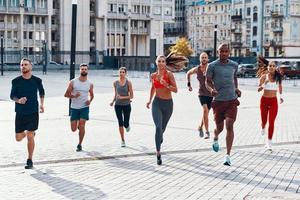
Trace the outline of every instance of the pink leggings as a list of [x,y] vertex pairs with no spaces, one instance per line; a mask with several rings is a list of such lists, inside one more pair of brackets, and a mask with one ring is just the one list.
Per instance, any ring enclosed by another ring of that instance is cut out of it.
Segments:
[[264,128],[267,122],[268,118],[268,113],[269,115],[269,122],[268,135],[268,139],[270,139],[271,140],[273,135],[274,129],[274,124],[278,111],[278,106],[277,97],[270,97],[270,98],[262,96],[260,103],[261,118],[261,122],[262,128]]

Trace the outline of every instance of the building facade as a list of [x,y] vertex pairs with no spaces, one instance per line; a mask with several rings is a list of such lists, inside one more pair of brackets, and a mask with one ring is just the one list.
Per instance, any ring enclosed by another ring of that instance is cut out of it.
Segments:
[[187,29],[186,20],[186,11],[185,7],[186,1],[184,0],[175,0],[175,17],[174,22],[170,23],[164,23],[164,46],[165,50],[169,48],[171,46],[175,44],[177,40],[181,37],[185,37],[187,36],[186,27]]
[[[76,62],[90,62],[96,58],[96,62],[100,61],[96,54],[90,55],[90,52],[95,52],[99,54],[113,56],[149,56],[150,48],[150,39],[156,39],[156,54],[163,54],[163,23],[172,21],[175,15],[174,8],[174,0],[77,0],[77,8],[76,51],[79,52],[76,58]],[[71,39],[72,5],[72,0],[0,0],[0,33],[4,38],[5,49],[8,51],[24,49],[25,55],[28,51],[29,57],[36,52],[42,51],[42,48],[45,42],[48,48],[51,52],[51,59],[63,63],[69,63],[70,59]],[[7,57],[5,62],[10,62]],[[36,60],[35,54],[32,60]]]
[[294,0],[232,0],[232,14],[231,18],[232,30],[231,38],[232,50],[232,55],[237,56],[247,56],[260,54],[269,57],[288,56],[286,57],[295,56],[299,56],[298,52],[300,51],[300,38],[299,34],[300,28],[300,1]]
[[[193,2],[189,1],[187,7],[187,11],[186,20],[188,37],[192,47],[195,55],[199,54],[204,51],[212,55],[214,50],[214,34],[217,30],[217,45],[224,42],[230,43],[231,27],[230,20],[231,6],[231,0],[198,0],[200,1]],[[215,29],[215,25],[217,25],[217,29]]]
[[[41,52],[45,41],[49,41],[49,45],[51,46],[51,28],[52,4],[52,1],[46,0],[0,0],[0,35],[3,39],[4,48],[9,51],[18,52],[17,56],[14,54],[6,54],[4,58],[5,62],[9,63],[18,60],[23,56],[27,56],[32,59],[34,63],[40,62],[42,58]],[[34,56],[33,54],[38,54]]]

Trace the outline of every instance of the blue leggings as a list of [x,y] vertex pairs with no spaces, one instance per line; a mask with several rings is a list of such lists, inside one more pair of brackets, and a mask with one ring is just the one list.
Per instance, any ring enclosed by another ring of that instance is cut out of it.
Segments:
[[173,103],[172,99],[161,99],[157,97],[155,97],[152,104],[152,115],[154,123],[156,128],[155,132],[155,136],[156,150],[159,151],[160,151],[162,140],[163,142],[163,133],[164,133],[169,120],[172,114],[173,110]]

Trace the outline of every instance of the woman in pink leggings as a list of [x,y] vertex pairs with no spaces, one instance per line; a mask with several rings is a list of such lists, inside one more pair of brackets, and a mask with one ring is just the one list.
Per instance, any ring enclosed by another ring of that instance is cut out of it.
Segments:
[[[268,139],[266,143],[266,149],[272,151],[272,140],[274,129],[274,123],[278,112],[277,91],[278,91],[280,95],[280,103],[284,102],[283,101],[282,94],[282,83],[281,85],[282,79],[281,74],[276,70],[276,66],[273,61],[266,64],[267,61],[265,60],[263,65],[260,65],[258,71],[259,81],[258,92],[263,90],[263,94],[260,101],[261,123],[262,130],[260,134],[265,135],[265,127],[268,121],[269,126],[268,129]],[[262,59],[264,58],[259,58]]]

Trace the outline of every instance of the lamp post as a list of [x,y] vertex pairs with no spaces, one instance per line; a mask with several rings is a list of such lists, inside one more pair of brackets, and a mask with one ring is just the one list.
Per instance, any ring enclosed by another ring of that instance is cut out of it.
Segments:
[[47,72],[47,62],[48,64],[47,55],[47,45],[45,39],[43,42],[43,52],[44,56],[43,54],[44,58],[43,69],[43,74],[46,74]]
[[[76,34],[77,16],[77,0],[72,0],[72,19],[71,36],[71,49],[70,66],[70,80],[74,79],[75,77],[75,63],[76,45]],[[71,114],[70,111],[71,102],[71,98],[69,101],[69,115]]]
[[217,25],[215,25],[214,28],[214,60],[216,60],[216,59],[217,55],[216,57],[217,47]]
[[1,76],[3,76],[4,68],[4,62],[3,59],[4,61],[3,56],[4,52],[3,41],[4,39],[2,35],[1,37]]

